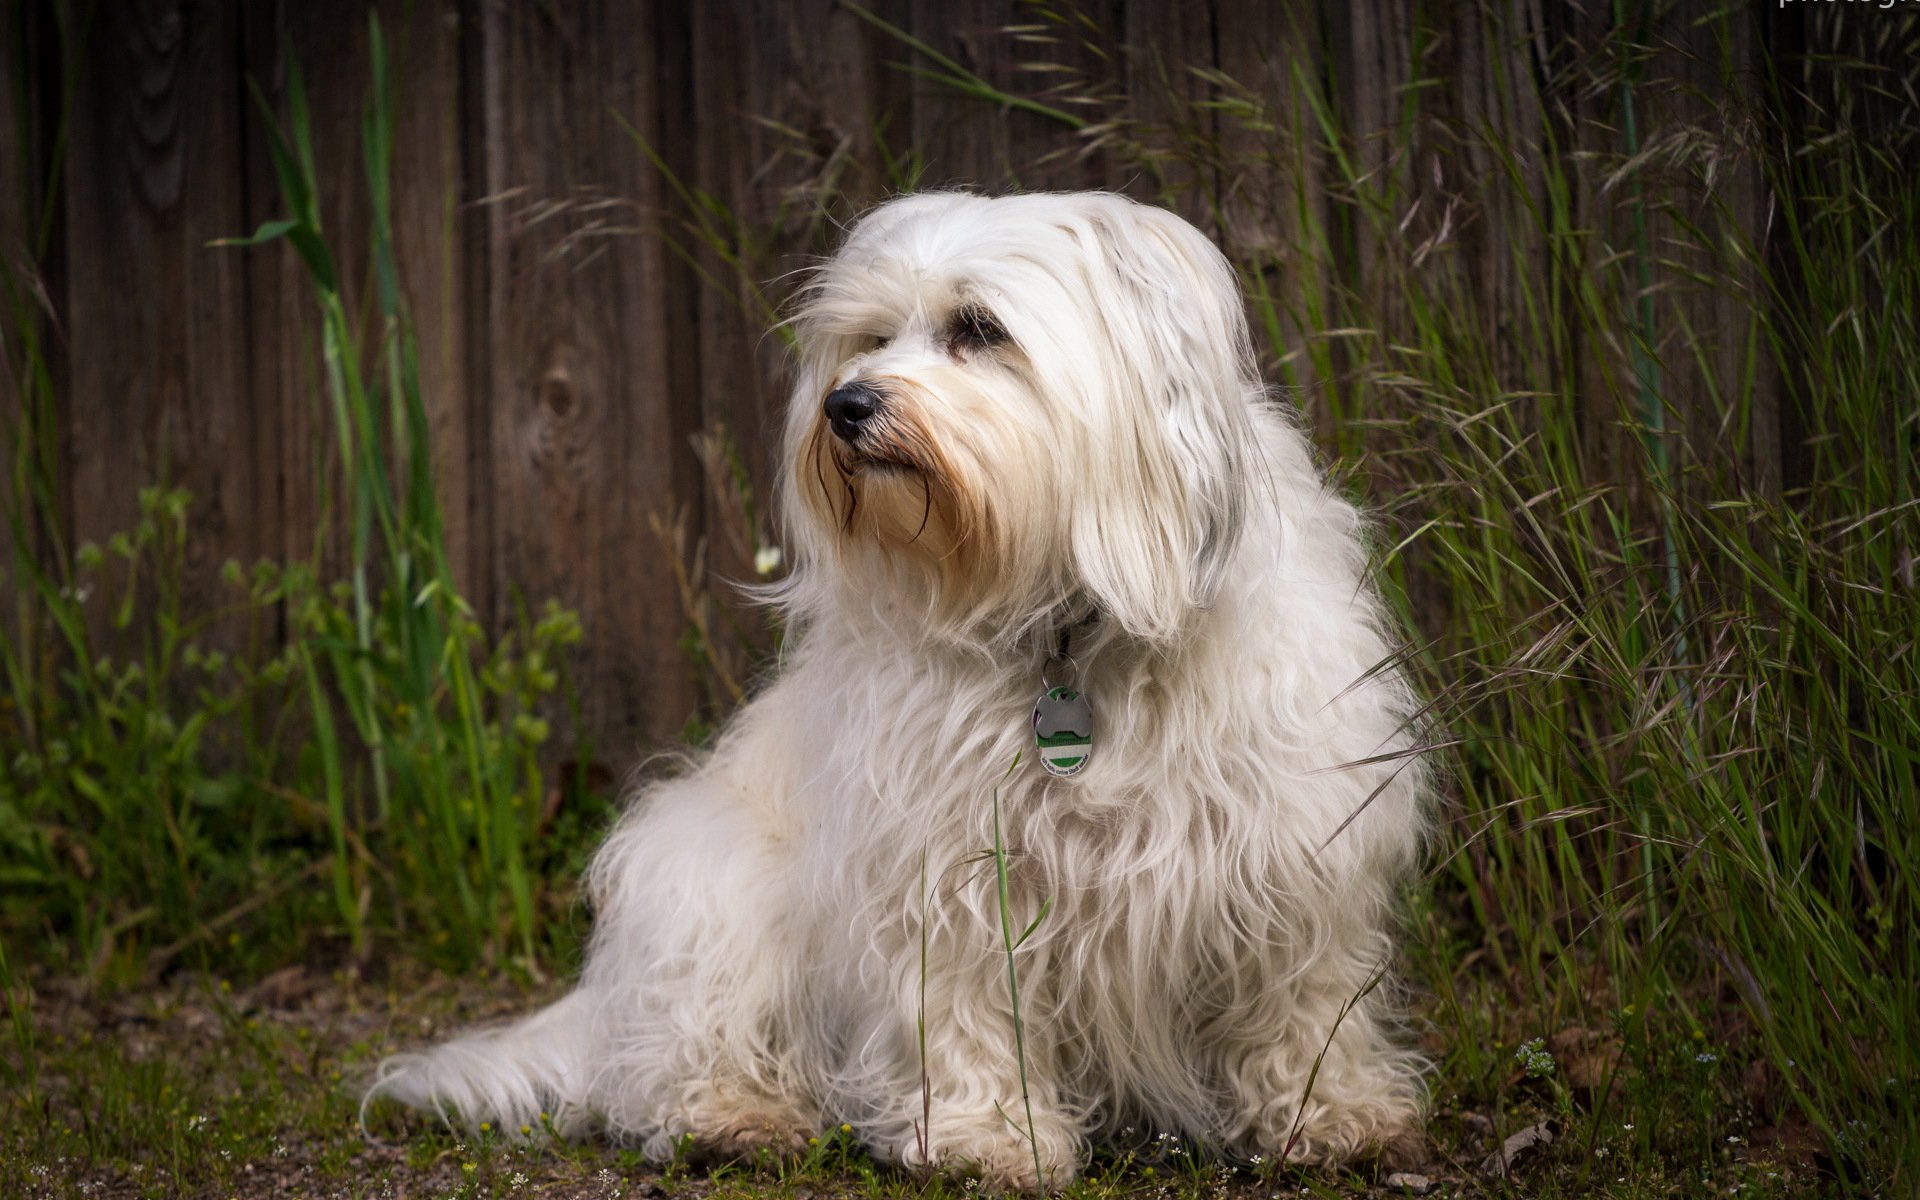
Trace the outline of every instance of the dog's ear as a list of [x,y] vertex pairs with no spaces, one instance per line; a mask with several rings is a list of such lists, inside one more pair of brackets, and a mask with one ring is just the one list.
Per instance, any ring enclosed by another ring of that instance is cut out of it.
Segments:
[[1239,546],[1257,452],[1252,411],[1262,398],[1237,279],[1223,255],[1197,230],[1171,213],[1106,195],[1087,197],[1072,231],[1082,238],[1096,314],[1095,334],[1111,358],[1099,375],[1112,393],[1098,406],[1108,414],[1107,445],[1093,447],[1092,503],[1078,506],[1071,537],[1082,583],[1111,617],[1135,636],[1162,640],[1190,627],[1192,613],[1213,604]]

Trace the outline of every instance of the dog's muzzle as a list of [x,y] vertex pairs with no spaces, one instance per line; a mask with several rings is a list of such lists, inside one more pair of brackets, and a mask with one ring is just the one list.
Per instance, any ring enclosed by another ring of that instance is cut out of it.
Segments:
[[866,424],[880,409],[881,396],[877,390],[864,383],[850,382],[833,390],[825,399],[824,412],[835,435],[850,445],[858,441]]

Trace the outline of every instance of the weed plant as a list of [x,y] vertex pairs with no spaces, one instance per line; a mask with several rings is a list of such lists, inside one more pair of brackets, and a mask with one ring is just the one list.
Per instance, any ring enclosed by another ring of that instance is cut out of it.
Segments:
[[[140,978],[189,951],[193,962],[260,970],[337,936],[364,956],[373,929],[396,935],[450,966],[511,957],[534,968],[541,921],[535,881],[558,864],[529,844],[544,819],[541,756],[580,624],[552,605],[496,640],[478,625],[449,569],[433,480],[418,355],[394,260],[390,179],[395,105],[379,23],[371,28],[373,86],[362,130],[370,202],[368,296],[351,295],[321,223],[306,95],[297,66],[288,73],[286,131],[262,95],[272,164],[287,216],[228,246],[291,245],[313,282],[321,396],[329,415],[340,504],[326,524],[345,530],[346,560],[226,565],[230,604],[216,612],[184,612],[180,592],[191,498],[175,488],[145,488],[135,529],[68,553],[52,515],[52,400],[35,279],[8,269],[8,366],[23,403],[9,435],[12,623],[0,648],[7,689],[0,711],[0,919],[29,959],[74,956],[97,977]],[[204,650],[210,630],[230,641],[237,627],[243,653]]]

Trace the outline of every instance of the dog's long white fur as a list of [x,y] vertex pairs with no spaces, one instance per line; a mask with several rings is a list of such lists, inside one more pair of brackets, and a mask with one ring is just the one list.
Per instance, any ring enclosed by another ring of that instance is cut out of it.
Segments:
[[[549,1111],[563,1131],[598,1128],[665,1156],[684,1135],[725,1151],[786,1144],[843,1121],[882,1159],[976,1170],[1001,1186],[1060,1186],[1075,1174],[1091,1140],[1127,1129],[1173,1132],[1242,1155],[1335,1161],[1416,1128],[1424,1102],[1419,1059],[1400,1038],[1393,986],[1371,988],[1390,962],[1396,893],[1423,840],[1430,773],[1414,750],[1413,701],[1390,657],[1354,509],[1325,484],[1304,437],[1259,383],[1235,274],[1205,237],[1173,215],[1108,194],[979,196],[928,193],[871,212],[811,282],[796,320],[800,351],[779,499],[793,572],[773,597],[790,620],[785,662],[706,754],[676,778],[641,787],[590,872],[596,926],[578,989],[530,1019],[386,1061],[370,1093],[512,1131]],[[1052,779],[1033,760],[1028,716],[1062,628],[1098,725],[1091,764],[1077,778]],[[994,788],[999,787],[1016,929],[1052,905],[1017,955],[1038,1160],[1027,1143],[992,863]],[[820,409],[831,389],[857,379],[884,397],[870,462],[831,434]],[[1005,327],[1005,345],[961,340],[952,314],[970,305]]]

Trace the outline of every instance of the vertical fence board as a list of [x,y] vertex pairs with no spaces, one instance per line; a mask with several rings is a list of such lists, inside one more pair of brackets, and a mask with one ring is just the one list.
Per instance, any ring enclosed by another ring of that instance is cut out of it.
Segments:
[[[1140,122],[1148,139],[1164,145],[1209,148],[1215,145],[1216,123],[1214,111],[1206,105],[1211,89],[1190,70],[1194,65],[1214,65],[1214,5],[1197,3],[1161,6],[1127,5],[1123,15],[1127,48],[1124,79],[1131,117]],[[1199,158],[1159,156],[1154,176],[1139,179],[1132,190],[1139,198],[1172,204],[1203,228],[1213,228],[1214,201],[1219,184],[1216,155],[1206,154]]]
[[1010,112],[1010,147],[1021,187],[1037,190],[1105,189],[1127,191],[1146,200],[1131,178],[1132,169],[1121,163],[1097,139],[1098,124],[1119,113],[1120,95],[1130,55],[1124,43],[1127,25],[1125,0],[1074,0],[1066,4],[1014,8],[1002,18],[1003,61],[1012,60],[996,81],[1017,93],[1092,127],[1080,130],[1057,118]]
[[[67,65],[77,51],[60,10],[45,0],[14,4],[5,19],[6,54],[20,54],[21,78],[7,81],[5,153],[0,159],[5,232],[0,234],[0,255],[6,255],[27,312],[22,315],[38,339],[50,394],[40,395],[33,427],[10,425],[14,438],[30,440],[39,497],[22,496],[19,530],[29,545],[17,547],[11,523],[0,534],[9,579],[16,549],[25,549],[39,567],[49,567],[53,543],[72,532],[72,472],[67,469],[67,416],[71,387],[66,337],[66,220],[57,186],[65,182],[53,158],[65,117]],[[13,371],[27,367],[21,330],[7,326],[6,380],[0,382],[0,421],[23,421],[26,395]],[[25,657],[36,658],[39,630],[16,624]],[[10,619],[20,614],[13,606],[25,592],[11,584],[0,599],[0,611]],[[50,660],[34,664],[50,679],[54,665]],[[15,440],[6,449],[17,452],[24,448]]]
[[485,401],[490,407],[495,577],[500,599],[556,597],[580,610],[591,650],[579,683],[588,722],[614,757],[626,758],[634,745],[671,736],[692,706],[687,663],[676,644],[682,625],[671,566],[648,534],[648,518],[698,486],[685,445],[699,418],[691,397],[673,395],[664,350],[666,253],[656,238],[633,236],[633,214],[659,205],[659,181],[615,113],[661,147],[664,125],[657,107],[658,55],[682,50],[657,45],[657,11],[627,6],[500,4],[483,9],[489,295],[482,325],[492,345]]
[[476,413],[468,378],[468,224],[474,217],[465,195],[460,44],[463,29],[454,0],[382,4],[381,10],[391,51],[396,122],[392,174],[395,251],[416,339],[422,388],[433,445],[433,469],[443,516],[447,555],[462,593],[484,619],[493,611],[483,519],[475,509],[488,490],[476,440]]
[[[324,385],[318,349],[319,331],[310,281],[291,247],[278,243],[231,253],[243,254],[251,350],[246,383],[259,419],[260,453],[275,472],[273,489],[280,519],[263,551],[275,560],[302,560],[315,551],[334,436],[322,410]],[[264,114],[251,93],[244,107],[246,147],[243,187],[246,208],[243,233],[288,214],[267,149],[269,119],[278,129],[286,129],[287,43],[291,35],[282,6],[262,5],[243,10],[240,53],[247,78],[272,111]],[[317,139],[316,154],[326,165],[315,167],[337,180],[341,167],[330,137]],[[317,48],[309,45],[295,52],[312,91],[312,70],[331,76],[326,66],[306,62]],[[328,94],[322,105],[327,114],[352,104],[355,98]],[[335,530],[328,547],[332,566],[339,564],[345,551]],[[330,225],[341,215],[335,205],[322,215]],[[358,263],[342,261],[341,268],[358,275]]]
[[[368,91],[366,21],[344,19],[299,6],[272,5],[247,8],[244,35],[247,70],[271,109],[271,118],[256,105],[248,108],[250,157],[247,195],[249,227],[289,215],[266,148],[269,118],[289,141],[293,136],[288,100],[291,72],[300,71],[310,106],[310,130],[322,226],[331,247],[342,293],[353,307],[367,285],[368,205],[360,126]],[[321,325],[310,274],[289,245],[276,244],[249,251],[248,282],[256,338],[252,375],[277,465],[283,517],[277,554],[293,560],[314,554],[318,535],[324,570],[338,574],[351,559],[343,524],[328,518],[343,511],[344,486],[321,349]],[[372,324],[363,320],[358,331],[372,356]]]
[[[1617,51],[1611,38],[1612,10],[1551,5],[1543,11],[1548,76],[1543,92],[1545,129],[1558,148],[1567,188],[1568,221],[1575,227],[1591,229],[1601,247],[1583,247],[1576,258],[1592,259],[1618,245],[1619,230],[1608,225],[1601,191],[1608,172],[1619,160],[1619,90],[1605,83],[1614,68]],[[1620,431],[1617,398],[1628,381],[1625,357],[1585,328],[1593,322],[1579,314],[1586,301],[1578,295],[1579,280],[1562,282],[1560,300],[1576,326],[1566,333],[1573,360],[1566,372],[1584,402],[1575,407],[1573,415],[1582,454],[1603,453]],[[1592,303],[1607,305],[1622,303],[1616,285],[1619,269],[1598,273]]]
[[[8,77],[0,88],[0,266],[13,289],[30,287],[35,274],[30,231],[40,178],[38,150],[31,135],[39,73],[27,48],[29,13],[27,4],[14,4],[0,14],[0,62],[25,66],[25,78]],[[16,376],[21,360],[11,310],[0,317],[0,410],[0,467],[10,480],[17,440],[26,435],[22,397]],[[28,512],[14,512],[15,497],[0,491],[0,623],[1,636],[11,636],[16,594],[24,585],[15,572],[15,521],[26,522]],[[0,295],[0,304],[11,300]]]
[[[41,151],[33,132],[38,114],[37,95],[41,88],[43,67],[27,43],[32,36],[30,26],[37,15],[30,4],[10,4],[0,18],[0,61],[9,67],[0,92],[0,261],[17,287],[31,281],[33,241],[31,232],[38,193],[42,184]],[[20,402],[12,369],[0,372],[0,417],[11,421]],[[15,364],[11,325],[7,325],[6,364],[10,369]],[[16,78],[12,68],[17,64],[25,70],[23,76]]]
[[[836,218],[882,197],[889,191],[880,139],[902,140],[909,94],[884,61],[883,35],[834,0],[793,3],[766,2],[696,6],[693,15],[693,171],[701,187],[715,192],[739,230],[759,231],[755,240],[734,243],[735,264],[702,249],[700,259],[709,279],[692,298],[697,315],[705,423],[726,425],[742,460],[763,481],[770,479],[782,412],[785,357],[782,340],[767,331],[791,278],[834,241]],[[751,565],[714,516],[713,565],[721,575],[739,577]],[[878,3],[871,11],[891,24],[905,19],[897,7]]]
[[[1003,186],[1012,164],[1006,121],[984,115],[982,104],[933,81],[924,79],[915,81],[912,111],[912,144],[926,155],[925,186],[968,186],[992,189]],[[992,70],[1007,61],[997,29],[1006,7],[991,0],[910,0],[908,28],[921,41],[975,73],[994,80],[1005,79],[1005,72]],[[928,70],[938,68],[901,47],[900,57]]]
[[[1371,180],[1388,171],[1406,174],[1407,163],[1390,158],[1394,145],[1403,143],[1408,130],[1402,129],[1402,92],[1414,75],[1411,32],[1416,17],[1410,0],[1383,0],[1379,4],[1339,5],[1329,10],[1328,23],[1334,61],[1331,67],[1331,89],[1336,109],[1354,132],[1355,171]],[[1350,285],[1364,288],[1375,276],[1375,264],[1381,252],[1379,237],[1369,229],[1365,218],[1355,217]]]
[[1544,62],[1544,35],[1535,0],[1508,0],[1485,8],[1463,7],[1441,34],[1448,41],[1438,97],[1447,107],[1459,140],[1451,145],[1427,145],[1412,169],[1413,185],[1428,211],[1424,228],[1454,226],[1479,327],[1476,339],[1493,350],[1498,375],[1511,389],[1545,390],[1552,345],[1543,345],[1528,327],[1529,283],[1538,273],[1539,259],[1517,248],[1547,245],[1546,235],[1533,214],[1548,211],[1543,175],[1544,137],[1536,67]]
[[[1790,103],[1769,105],[1783,144],[1804,144],[1809,131],[1809,106],[1801,102],[1801,91],[1809,81],[1811,53],[1819,43],[1810,41],[1806,6],[1765,8],[1759,50],[1765,60],[1768,84],[1795,98]],[[1809,438],[1812,431],[1808,400],[1793,372],[1771,376],[1775,387],[1772,402],[1777,483],[1784,493],[1805,487],[1810,482],[1812,465]],[[1765,269],[1778,286],[1771,300],[1772,316],[1777,320],[1788,315],[1783,308],[1805,293],[1805,279],[1789,238],[1769,234],[1773,221],[1764,219],[1749,230],[1762,241]]]
[[75,540],[97,540],[134,524],[137,488],[163,480],[192,491],[192,537],[182,585],[183,612],[210,612],[220,600],[219,567],[227,557],[250,559],[278,524],[248,404],[242,265],[235,252],[208,250],[208,242],[242,228],[240,82],[236,57],[238,5],[148,0],[103,21],[86,46],[73,112],[65,194],[69,280],[68,336],[72,376],[69,455]]
[[[1217,131],[1224,168],[1218,184],[1221,238],[1228,253],[1278,299],[1279,327],[1263,363],[1270,377],[1299,387],[1302,401],[1310,398],[1315,383],[1306,354],[1313,312],[1325,312],[1331,300],[1321,265],[1303,256],[1313,224],[1323,220],[1326,202],[1321,176],[1324,166],[1303,89],[1319,86],[1318,11],[1304,0],[1275,4],[1267,0],[1220,0],[1215,17],[1218,28],[1218,68],[1239,89],[1234,97],[1247,107],[1221,114]],[[1256,343],[1266,340],[1263,330],[1255,329]]]
[[[1676,448],[1712,462],[1739,462],[1747,479],[1764,492],[1778,491],[1780,457],[1775,382],[1764,350],[1755,355],[1754,403],[1744,409],[1745,422],[1724,422],[1721,415],[1747,374],[1750,343],[1763,334],[1748,323],[1764,307],[1763,238],[1771,190],[1755,158],[1744,151],[1765,136],[1756,117],[1764,110],[1759,57],[1760,15],[1752,12],[1717,25],[1676,19],[1669,33],[1678,87],[1659,97],[1649,127],[1681,129],[1701,137],[1701,144],[1666,198],[1671,215],[1662,223],[1682,240],[1681,224],[1703,231],[1723,248],[1743,241],[1751,248],[1745,262],[1722,270],[1726,255],[1701,253],[1690,244],[1685,255],[1667,247],[1656,233],[1655,257],[1674,261],[1660,265],[1667,344],[1661,356],[1663,369],[1675,384],[1670,396],[1676,419]],[[1704,351],[1697,361],[1683,350],[1683,333]]]
[[[925,154],[924,187],[970,186],[997,193],[1015,185],[1028,189],[1067,188],[1090,172],[1067,157],[1040,163],[1047,152],[1063,148],[1066,128],[1049,117],[1018,110],[997,111],[983,101],[931,80],[918,80],[913,90],[912,144]],[[1027,86],[1018,67],[1034,52],[1006,35],[1006,27],[1019,21],[1023,15],[1001,0],[910,0],[910,29],[915,37],[978,76],[1015,93]],[[916,65],[934,70],[933,64],[915,59]],[[914,58],[901,47],[897,56],[902,59]]]
[[[473,538],[472,432],[466,373],[466,286],[457,25],[448,3],[378,6],[389,56],[395,130],[391,173],[395,251],[414,326],[450,559],[469,601],[487,612],[485,549]],[[344,293],[356,312],[371,314],[369,196],[363,129],[371,88],[368,23],[309,8],[248,8],[245,51],[249,74],[260,85],[282,130],[289,128],[286,91],[289,70],[297,63],[308,93],[323,226],[332,246]],[[289,247],[271,246],[250,252],[247,271],[254,346],[251,380],[277,467],[284,514],[276,552],[299,558],[309,554],[331,499],[342,494],[320,353],[320,329],[309,276]],[[266,115],[249,107],[247,201],[251,226],[287,213],[266,153]],[[370,318],[359,326],[368,371],[376,370],[383,333]],[[327,550],[336,566],[346,553],[336,534]]]

